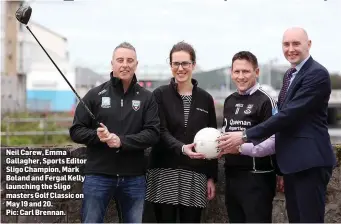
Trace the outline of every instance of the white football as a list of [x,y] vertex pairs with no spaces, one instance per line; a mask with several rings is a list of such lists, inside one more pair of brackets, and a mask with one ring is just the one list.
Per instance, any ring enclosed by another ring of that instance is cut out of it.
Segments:
[[194,143],[196,143],[195,147],[195,151],[199,153],[201,153],[205,155],[206,159],[212,159],[217,158],[217,157],[219,153],[218,147],[218,143],[216,140],[221,134],[222,133],[218,130],[214,128],[204,128],[199,131],[196,134],[194,138]]

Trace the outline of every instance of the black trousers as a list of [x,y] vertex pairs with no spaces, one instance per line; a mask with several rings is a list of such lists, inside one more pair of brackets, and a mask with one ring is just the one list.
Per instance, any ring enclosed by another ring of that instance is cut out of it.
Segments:
[[160,203],[153,203],[156,220],[157,223],[176,223],[177,221],[177,213],[179,213],[179,219],[180,223],[200,223],[201,219],[201,216],[202,208],[192,207],[180,205],[175,205]]
[[226,171],[226,181],[225,202],[230,223],[272,223],[272,216],[273,200],[276,193],[276,175],[274,172],[264,173],[253,173],[249,171]]
[[316,167],[303,171],[291,174],[283,175],[284,181],[286,204],[287,211],[288,217],[290,223],[324,223],[325,201],[326,189],[332,174],[332,167]]

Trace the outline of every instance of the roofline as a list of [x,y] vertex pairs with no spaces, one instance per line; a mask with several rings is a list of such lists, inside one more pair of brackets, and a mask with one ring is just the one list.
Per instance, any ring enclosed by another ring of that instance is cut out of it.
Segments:
[[67,42],[68,40],[66,37],[54,31],[53,31],[45,26],[33,21],[30,21],[30,23],[35,25],[55,35],[61,38],[65,41]]

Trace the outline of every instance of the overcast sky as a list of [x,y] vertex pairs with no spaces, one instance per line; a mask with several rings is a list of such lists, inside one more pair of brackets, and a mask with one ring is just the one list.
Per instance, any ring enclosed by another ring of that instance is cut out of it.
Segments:
[[305,28],[312,41],[311,55],[331,71],[341,71],[341,0],[225,0],[81,0],[76,0],[72,2],[64,2],[60,0],[36,0],[31,3],[33,11],[31,19],[55,31],[68,38],[71,59],[74,64],[88,67],[100,72],[109,71],[112,51],[120,42],[125,41],[131,42],[136,48],[140,65],[158,65],[167,66],[166,61],[172,45],[179,41],[185,40],[193,45],[197,53],[197,64],[205,70],[212,69],[229,65],[232,57],[239,50],[249,50],[255,54],[262,64],[275,57],[281,65],[287,63],[282,54],[281,43],[283,33],[288,27],[299,26]]

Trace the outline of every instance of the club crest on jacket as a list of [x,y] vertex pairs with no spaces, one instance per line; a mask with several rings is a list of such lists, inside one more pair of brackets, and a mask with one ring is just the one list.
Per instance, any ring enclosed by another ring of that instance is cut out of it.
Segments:
[[132,108],[136,111],[138,111],[140,108],[141,101],[137,100],[132,100]]
[[103,108],[110,108],[111,106],[110,97],[102,97],[102,101],[101,106]]

